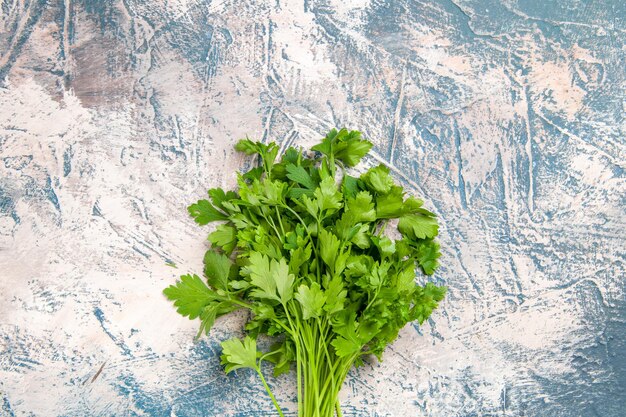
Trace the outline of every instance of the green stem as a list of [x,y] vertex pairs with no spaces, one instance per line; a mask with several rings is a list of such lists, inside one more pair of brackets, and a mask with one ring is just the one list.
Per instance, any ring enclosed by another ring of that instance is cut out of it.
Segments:
[[238,299],[228,298],[230,297],[224,297],[225,302],[226,301],[229,301],[240,306],[244,308],[251,309],[252,309],[252,305],[244,302]]
[[[325,338],[320,338],[326,358],[328,362],[327,365],[329,369],[330,372],[328,374],[330,377],[331,384],[331,388],[332,392],[334,392],[336,387],[335,386],[335,381],[333,377],[332,376],[332,367],[331,369],[332,362]],[[320,335],[324,335],[326,333],[321,330],[321,325],[318,320],[318,327],[320,327]]]
[[383,234],[386,227],[389,222],[389,220],[384,220],[380,229],[377,235],[379,238]]
[[285,204],[283,204],[282,207],[288,210],[293,214],[295,215],[305,228],[305,230],[309,230],[308,229],[306,224],[296,211],[292,209],[292,208]]
[[284,310],[289,323],[289,325],[292,330],[292,338],[295,344],[296,352],[296,361],[297,383],[298,416],[301,417],[303,409],[302,404],[302,370],[303,364],[301,356],[302,352],[302,348],[301,343],[299,336],[301,333],[299,330],[299,325],[297,328],[294,324],[289,313],[289,310],[286,304],[282,304]]
[[[317,281],[320,285],[322,284],[321,279],[321,272],[322,264],[324,264],[320,261],[320,257],[316,256],[317,263],[316,267],[316,271]],[[321,222],[318,216],[317,221],[317,230],[318,236],[322,229],[321,226]],[[318,237],[317,241],[317,245],[316,254],[320,253],[321,252],[320,245],[320,240]]]
[[342,177],[345,177],[346,173],[345,165],[340,161],[335,161],[336,165],[338,165],[340,168],[342,172]]
[[[234,304],[238,305],[243,308],[246,308],[251,310],[253,306],[239,299],[235,298],[234,299],[229,297],[221,297],[220,299],[231,302]],[[286,326],[279,320],[274,320],[274,323],[278,325],[284,329],[287,333],[294,337],[294,333],[291,328],[290,328]]]
[[300,355],[301,355],[300,350],[300,344],[298,340],[294,339],[296,346],[296,353],[297,361],[296,359],[297,375],[297,392],[298,412],[298,416],[301,417],[302,413],[302,363]]
[[272,228],[276,234],[276,235],[281,242],[282,242],[282,240],[281,235],[271,217],[272,216],[266,217],[262,212],[261,214],[262,216],[266,221]]
[[309,361],[313,370],[312,375],[312,380],[315,409],[315,416],[320,417],[320,407],[321,409],[319,390],[318,378],[319,370],[319,361],[317,361],[317,349],[315,349],[315,345],[314,341],[315,337],[314,333],[316,328],[307,325],[309,336]]
[[278,219],[281,231],[282,231],[283,237],[285,236],[285,230],[283,225],[282,218],[279,211],[277,206],[275,206],[275,210],[277,215],[277,219]]
[[337,399],[335,405],[336,410],[337,414],[337,417],[343,417],[343,415],[341,411],[340,402],[338,398]]
[[280,417],[284,417],[284,415],[275,397],[272,392],[263,375],[261,371],[260,366],[261,361],[259,361],[259,365],[256,369],[257,372],[260,377],[263,384],[274,405],[280,416]]

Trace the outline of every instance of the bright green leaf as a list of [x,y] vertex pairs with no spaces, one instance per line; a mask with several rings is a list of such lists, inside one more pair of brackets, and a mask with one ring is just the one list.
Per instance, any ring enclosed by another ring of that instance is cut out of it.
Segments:
[[335,155],[336,159],[341,160],[349,167],[353,167],[357,165],[360,161],[362,157],[366,155],[372,147],[372,143],[365,141],[354,141],[346,144],[345,149],[340,149]]
[[444,298],[447,288],[445,287],[438,287],[431,283],[427,283],[426,286],[422,287],[417,286],[413,298],[414,305],[411,311],[411,320],[418,320],[421,325],[426,319],[428,319],[434,309],[438,307],[438,303]]
[[329,282],[325,292],[327,299],[324,309],[330,314],[335,313],[344,309],[345,302],[347,294],[347,291],[344,286],[342,278],[338,275]]
[[236,143],[235,148],[237,151],[245,153],[248,155],[252,155],[253,154],[258,153],[259,150],[257,145],[255,143],[248,139],[241,139]]
[[332,233],[324,229],[319,232],[320,250],[320,255],[322,259],[329,267],[334,268],[336,258],[338,254],[340,243],[339,239]]
[[250,276],[250,281],[252,285],[256,287],[250,292],[254,297],[280,301],[276,293],[276,283],[271,274],[270,267],[270,262],[267,256],[265,256],[258,252],[252,252],[249,257],[250,264],[246,266],[242,269],[242,273]]
[[184,275],[180,277],[180,281],[175,285],[171,285],[163,291],[169,300],[174,301],[178,313],[191,319],[197,318],[202,312],[205,306],[215,300],[215,293],[195,274],[193,275]]
[[272,260],[270,264],[270,271],[276,282],[276,287],[281,303],[284,305],[293,298],[293,284],[295,279],[294,275],[289,273],[289,267],[284,257],[278,261]]
[[405,214],[403,196],[404,192],[402,187],[396,186],[390,188],[389,193],[378,195],[376,199],[376,217],[380,219],[384,219],[397,218]]
[[322,314],[322,310],[326,301],[326,295],[317,282],[313,282],[310,287],[304,284],[300,285],[296,294],[295,297],[299,302],[301,306],[304,320],[307,320],[311,318],[317,318]]
[[389,168],[381,164],[377,166],[370,169],[365,173],[361,175],[361,180],[366,184],[368,188],[377,193],[382,194],[386,194],[390,192],[392,188],[395,184],[392,177],[389,174]]
[[204,307],[200,315],[201,323],[199,330],[196,336],[196,341],[203,333],[208,335],[208,334],[214,323],[216,319],[219,307],[219,303],[213,303]]
[[428,275],[432,275],[439,265],[438,259],[441,255],[440,251],[439,253],[440,246],[437,242],[431,239],[429,239],[420,242],[417,246],[417,260],[424,273]]
[[362,346],[358,341],[344,338],[344,337],[339,336],[332,340],[331,345],[334,347],[336,355],[339,357],[347,357],[351,356],[355,354],[361,350]]
[[220,188],[214,188],[207,191],[214,205],[222,209],[225,209],[224,203],[234,199],[239,198],[236,192],[230,191],[226,192]]
[[221,343],[222,349],[221,364],[225,366],[225,371],[227,374],[235,370],[243,368],[257,369],[257,358],[258,354],[256,344],[256,340],[248,336],[246,336],[243,342],[238,338],[232,338]]
[[317,200],[317,203],[320,211],[329,210],[336,210],[342,207],[342,194],[338,190],[333,177],[329,177],[322,180],[319,187],[315,190],[314,194]]
[[214,245],[221,248],[225,253],[230,254],[234,248],[236,244],[237,240],[237,230],[233,227],[226,224],[222,224],[213,232],[208,236],[208,240]]
[[415,239],[434,238],[438,233],[438,224],[436,219],[416,214],[412,214],[401,217],[398,224],[398,230],[404,235],[408,236],[410,238]]
[[377,214],[372,201],[372,195],[366,191],[361,191],[356,194],[355,198],[351,198],[346,201],[347,210],[353,218],[355,223],[362,222],[372,222],[376,220]]

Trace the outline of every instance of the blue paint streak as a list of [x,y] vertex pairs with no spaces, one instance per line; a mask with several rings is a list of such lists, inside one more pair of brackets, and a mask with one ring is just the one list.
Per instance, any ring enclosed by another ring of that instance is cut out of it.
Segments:
[[99,217],[103,217],[98,202],[96,201],[93,206],[92,209],[92,215],[95,216]]
[[108,327],[108,320],[106,320],[105,316],[102,310],[98,307],[96,307],[93,312],[100,324],[103,330],[109,337],[121,350],[124,355],[132,357],[133,356],[129,348],[126,346],[124,342],[112,334]]
[[[13,24],[12,29],[5,44],[6,45],[15,44],[9,55],[4,66],[0,66],[0,87],[5,85],[7,76],[25,44],[29,41],[30,36],[42,14],[46,5],[46,2],[39,0],[31,0],[29,5],[30,7],[30,12],[22,33],[18,33],[19,23],[19,19]],[[3,52],[8,53],[8,51]]]
[[0,215],[9,215],[15,222],[18,226],[21,222],[21,220],[17,213],[15,209],[15,203],[13,199],[6,192],[3,188],[0,188]]
[[63,176],[66,177],[69,175],[72,169],[72,165],[71,164],[73,155],[73,151],[71,146],[64,152],[63,157]]
[[134,406],[133,408],[138,409],[139,413],[134,410],[129,410],[129,416],[138,417],[143,416],[164,417],[168,417],[172,415],[172,406],[162,394],[147,391],[143,389],[143,384],[136,379],[131,373],[123,373],[117,380],[114,386],[121,396],[131,400]]
[[0,188],[0,213],[2,213],[6,214],[10,213],[14,210],[15,204],[12,198],[8,195],[4,189]]
[[457,125],[454,129],[454,137],[456,152],[458,168],[458,175],[459,191],[461,206],[465,209],[467,209],[467,203],[465,181],[463,175],[463,157],[461,151],[461,139],[459,130]]
[[61,209],[58,198],[52,186],[51,178],[49,175],[46,179],[46,185],[43,190],[46,195],[47,198],[53,205],[60,214],[61,210]]
[[13,410],[7,396],[3,395],[2,400],[2,407],[0,410],[2,412],[1,415],[5,417],[15,417],[16,415]]
[[145,252],[141,251],[135,244],[134,246],[133,244],[132,249],[139,254],[147,259],[150,259],[150,255]]
[[79,0],[74,7],[78,5],[87,12],[87,14],[93,19],[97,21],[102,34],[106,34],[107,30],[116,29],[119,24],[116,14],[116,4],[114,0]]

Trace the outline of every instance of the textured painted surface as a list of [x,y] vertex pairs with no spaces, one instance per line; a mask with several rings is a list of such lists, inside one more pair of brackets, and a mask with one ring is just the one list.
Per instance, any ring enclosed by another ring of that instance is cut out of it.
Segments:
[[[451,289],[445,303],[425,327],[405,329],[380,366],[372,363],[353,372],[342,394],[347,416],[623,416],[626,405],[626,292],[625,288],[626,164],[626,2],[615,0],[580,1],[493,0],[244,2],[199,0],[0,0],[0,416],[268,416],[274,414],[259,382],[249,371],[226,377],[220,369],[218,342],[241,329],[240,319],[221,320],[209,339],[193,344],[196,324],[179,317],[160,293],[180,273],[200,270],[206,232],[186,217],[185,207],[212,186],[233,187],[233,171],[248,162],[231,147],[242,136],[308,146],[334,125],[359,128],[376,144],[370,164],[385,160],[407,187],[440,214],[443,265],[434,278]],[[272,380],[281,401],[294,412],[292,379]]]

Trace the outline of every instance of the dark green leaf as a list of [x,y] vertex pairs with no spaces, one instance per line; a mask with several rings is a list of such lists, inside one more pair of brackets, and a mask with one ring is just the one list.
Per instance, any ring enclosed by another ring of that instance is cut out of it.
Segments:
[[286,168],[287,172],[287,177],[292,180],[300,184],[309,189],[314,189],[318,186],[313,180],[309,173],[301,166],[296,166],[292,164],[288,164]]
[[347,174],[343,176],[342,185],[342,190],[346,198],[354,198],[358,190],[358,179]]
[[223,254],[219,254],[212,250],[208,250],[205,254],[204,261],[205,268],[204,269],[205,274],[210,285],[217,289],[221,289],[228,292],[228,281],[232,264],[229,258]]
[[213,188],[208,191],[209,196],[213,204],[219,208],[224,209],[223,203],[238,198],[238,196],[235,192],[231,191],[226,192],[220,188]]
[[440,247],[438,243],[432,239],[428,239],[420,242],[417,246],[417,260],[424,273],[428,275],[432,275],[439,265],[438,258],[442,255],[439,251]]

